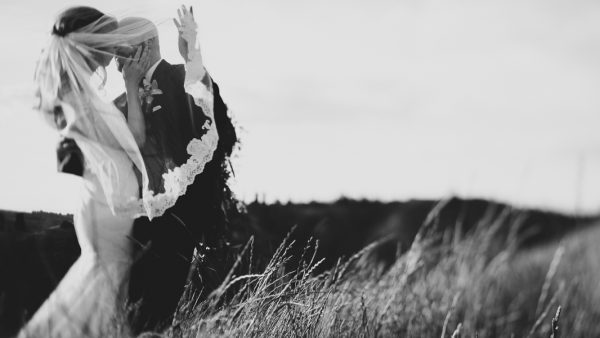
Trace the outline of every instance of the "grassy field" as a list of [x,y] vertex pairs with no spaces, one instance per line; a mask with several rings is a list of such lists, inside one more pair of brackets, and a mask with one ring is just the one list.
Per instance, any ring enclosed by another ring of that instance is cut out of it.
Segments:
[[[197,304],[193,296],[186,296],[171,328],[159,335],[148,333],[142,336],[189,337],[219,336],[250,337],[281,336],[290,337],[600,337],[600,245],[600,228],[593,226],[568,235],[560,240],[527,249],[519,249],[519,213],[503,212],[490,219],[481,219],[477,227],[466,233],[440,231],[440,216],[442,205],[431,211],[408,251],[399,255],[389,268],[373,258],[374,244],[346,260],[341,260],[331,269],[317,275],[312,274],[322,262],[313,254],[318,245],[314,240],[307,244],[296,269],[290,270],[286,264],[292,257],[288,254],[294,244],[289,238],[279,247],[265,268],[252,268],[252,240],[248,244],[225,282],[205,300]],[[512,228],[504,235],[499,234],[507,223]]]
[[[600,223],[594,218],[575,218],[556,214],[516,209],[494,202],[451,199],[440,202],[408,202],[403,204],[343,201],[329,205],[312,203],[304,205],[249,205],[247,218],[237,225],[251,232],[237,235],[242,245],[231,253],[231,270],[219,288],[200,300],[191,287],[186,290],[172,324],[165,332],[146,332],[140,337],[410,337],[600,337]],[[20,241],[8,242],[20,250],[21,269],[12,282],[20,286],[22,295],[30,295],[32,290],[52,291],[50,283],[30,284],[26,281],[41,281],[37,257],[45,257],[44,267],[54,266],[54,271],[65,271],[78,254],[74,234],[66,227],[24,236]],[[47,295],[38,295],[30,300],[32,310]],[[0,278],[1,285],[9,273]],[[53,280],[60,280],[60,272]]]

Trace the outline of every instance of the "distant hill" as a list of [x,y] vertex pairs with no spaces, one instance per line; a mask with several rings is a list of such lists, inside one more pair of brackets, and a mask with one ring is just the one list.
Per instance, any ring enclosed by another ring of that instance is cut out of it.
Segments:
[[63,214],[59,214],[41,211],[31,212],[31,213],[0,210],[0,233],[13,231],[20,232],[31,232],[42,231],[51,227],[63,224],[64,223],[72,223],[73,215]]
[[500,224],[499,236],[506,236],[512,227],[517,228],[521,246],[529,246],[559,238],[567,233],[592,224],[598,217],[578,217],[546,211],[516,208],[506,204],[482,199],[470,199],[450,198],[444,201],[418,200],[385,203],[376,201],[341,199],[333,203],[281,203],[267,204],[256,202],[247,205],[247,213],[239,226],[233,228],[245,230],[247,235],[251,234],[255,235],[259,248],[277,245],[290,229],[295,225],[296,229],[292,237],[302,244],[312,236],[320,241],[320,254],[328,260],[322,267],[328,267],[336,261],[338,257],[351,255],[365,246],[377,240],[384,242],[377,251],[378,259],[390,263],[395,259],[396,252],[403,252],[410,246],[417,233],[432,211],[437,211],[434,230],[450,238],[457,234],[465,236],[480,223],[491,224],[491,219]]

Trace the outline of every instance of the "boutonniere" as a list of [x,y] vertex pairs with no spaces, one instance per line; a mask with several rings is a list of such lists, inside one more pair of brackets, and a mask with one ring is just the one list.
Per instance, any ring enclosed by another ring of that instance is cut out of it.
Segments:
[[146,102],[146,103],[149,107],[153,100],[155,95],[159,95],[164,93],[158,87],[158,85],[156,80],[154,80],[150,83],[147,79],[144,78],[142,83],[142,87],[139,88],[139,95],[141,100]]

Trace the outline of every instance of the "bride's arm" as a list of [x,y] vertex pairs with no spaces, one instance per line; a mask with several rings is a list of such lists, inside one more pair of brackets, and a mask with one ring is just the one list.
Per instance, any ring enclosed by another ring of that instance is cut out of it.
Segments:
[[178,11],[179,21],[174,18],[174,22],[179,32],[179,51],[185,62],[185,74],[184,87],[187,93],[192,96],[196,105],[201,107],[206,115],[212,120],[213,118],[213,104],[212,81],[204,66],[201,53],[200,45],[197,38],[197,25],[194,19],[192,7],[188,10],[184,5]]
[[137,144],[140,147],[144,145],[146,138],[145,122],[139,95],[139,84],[144,76],[149,64],[149,58],[148,47],[145,48],[139,47],[133,59],[127,60],[124,65],[122,72],[125,83],[128,109],[127,116],[127,122]]

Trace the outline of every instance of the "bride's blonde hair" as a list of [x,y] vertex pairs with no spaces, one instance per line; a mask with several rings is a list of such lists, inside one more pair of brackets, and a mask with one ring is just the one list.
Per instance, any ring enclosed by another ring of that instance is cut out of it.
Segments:
[[[65,126],[66,122],[59,103],[65,94],[82,86],[81,79],[76,81],[62,54],[56,46],[59,42],[71,34],[87,28],[92,33],[98,34],[107,33],[116,30],[118,26],[116,18],[105,14],[95,8],[84,6],[79,6],[66,9],[58,15],[52,28],[50,40],[37,63],[34,78],[37,84],[36,93],[38,104],[37,108],[43,112],[46,118],[50,119],[50,123],[61,129]],[[102,79],[104,83],[106,78],[105,66],[109,63],[110,51],[99,47],[96,51],[92,45],[89,49],[79,48],[77,53],[69,53],[71,58],[77,59],[88,68],[86,73],[96,72]]]
[[46,46],[42,51],[36,67],[34,78],[36,84],[37,108],[43,112],[51,115],[56,115],[56,109],[60,104],[65,94],[70,93],[87,97],[94,96],[98,83],[94,86],[90,80],[94,74],[98,74],[100,86],[104,85],[106,80],[106,73],[105,68],[115,55],[115,49],[119,47],[129,45],[131,41],[142,37],[155,36],[159,33],[151,22],[134,22],[123,24],[118,23],[116,18],[91,7],[78,6],[69,8],[59,14],[52,28],[50,37]]

